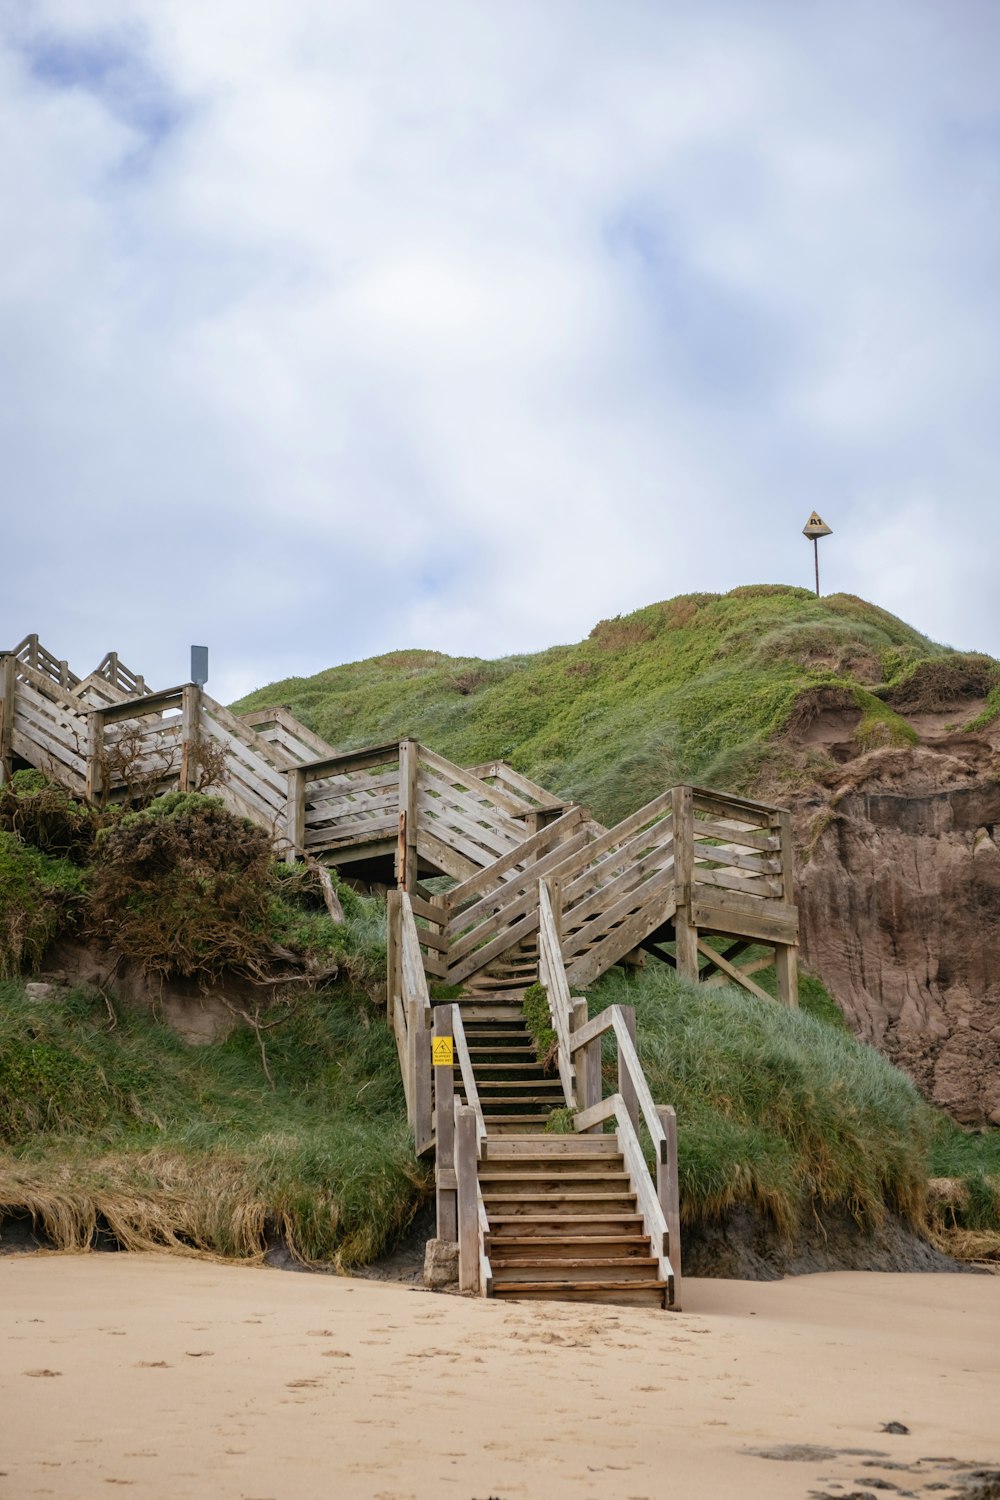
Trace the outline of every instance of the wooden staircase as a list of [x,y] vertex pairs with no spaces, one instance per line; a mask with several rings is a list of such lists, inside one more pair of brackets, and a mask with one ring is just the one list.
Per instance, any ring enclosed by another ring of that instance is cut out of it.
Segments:
[[490,1228],[486,1243],[493,1278],[492,1293],[494,1297],[635,1303],[663,1307],[671,1286],[660,1275],[660,1260],[653,1250],[623,1158],[613,1136],[491,1135],[478,1173]]
[[[671,1109],[654,1104],[640,1064],[630,1007],[614,1006],[590,1020],[586,1000],[571,998],[616,964],[642,962],[648,953],[699,983],[734,983],[767,1000],[751,976],[766,962],[775,964],[779,1000],[795,1006],[797,931],[789,813],[745,799],[691,786],[672,787],[610,829],[499,761],[463,769],[413,739],[339,752],[280,707],[237,717],[193,683],[155,693],[112,652],[84,678],[30,636],[0,658],[0,786],[19,765],[34,766],[76,795],[102,804],[209,786],[232,810],[271,831],[277,853],[346,869],[358,882],[388,886],[388,1019],[396,1041],[416,1150],[435,1151],[439,1237],[459,1239],[462,1288],[505,1296],[625,1299],[679,1306],[680,1252],[676,1128]],[[521,1014],[524,988],[538,980],[544,985],[557,1042],[554,1072],[540,1066]],[[618,1051],[618,1087],[606,1095],[602,1040]],[[575,1136],[543,1133],[553,1108],[569,1111]],[[455,1051],[452,1066],[432,1064],[431,1031]],[[432,1006],[428,984],[456,987],[460,999]],[[652,1176],[639,1139],[640,1121],[656,1155]]]

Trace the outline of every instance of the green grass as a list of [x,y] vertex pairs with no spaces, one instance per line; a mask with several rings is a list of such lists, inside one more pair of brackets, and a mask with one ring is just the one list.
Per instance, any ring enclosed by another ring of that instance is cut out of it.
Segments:
[[950,1180],[957,1186],[948,1203],[948,1216],[958,1227],[966,1229],[1000,1231],[1000,1128],[966,1129],[944,1116],[938,1119],[932,1138],[929,1169],[931,1177]]
[[49,856],[21,842],[14,832],[0,830],[0,981],[37,964],[49,943],[74,920],[82,900],[83,884],[80,870],[66,859]]
[[236,1256],[260,1255],[268,1234],[280,1230],[295,1255],[308,1262],[367,1263],[402,1234],[429,1189],[427,1168],[415,1159],[407,1127],[394,1043],[382,1019],[364,998],[346,991],[320,995],[267,1036],[273,1091],[264,1080],[254,1035],[244,1028],[211,1047],[193,1047],[150,1017],[108,1010],[103,998],[79,989],[65,1003],[31,1003],[17,983],[0,986],[0,1206],[31,1208],[60,1247],[86,1245],[100,1217],[131,1248],[195,1249]]
[[933,705],[935,693],[976,698],[1000,675],[998,663],[938,646],[885,611],[847,594],[818,599],[805,589],[756,585],[723,595],[695,594],[656,604],[599,625],[580,643],[492,662],[407,650],[272,684],[236,704],[238,712],[283,702],[334,745],[345,749],[412,734],[461,764],[501,757],[562,795],[586,803],[604,820],[618,819],[669,785],[686,779],[739,790],[801,774],[800,760],[782,735],[802,697],[822,686],[838,689],[859,712],[858,749],[909,743],[914,734],[902,715],[907,704]]
[[934,1115],[912,1083],[874,1050],[856,1041],[842,1027],[803,1011],[791,1011],[731,989],[699,990],[658,965],[629,977],[616,970],[600,981],[590,996],[592,1015],[612,1003],[635,1005],[640,1056],[655,1099],[677,1109],[682,1206],[686,1219],[713,1220],[740,1204],[767,1214],[781,1231],[791,1234],[811,1208],[845,1208],[863,1225],[877,1225],[888,1207],[918,1223],[923,1219]]

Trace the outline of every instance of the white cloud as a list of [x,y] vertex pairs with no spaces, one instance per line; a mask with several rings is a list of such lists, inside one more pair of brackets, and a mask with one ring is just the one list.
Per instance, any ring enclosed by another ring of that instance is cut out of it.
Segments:
[[[0,368],[6,542],[19,561],[0,619],[11,640],[32,628],[85,663],[112,645],[153,680],[177,678],[190,639],[210,640],[218,692],[406,644],[495,654],[578,637],[599,617],[676,593],[761,580],[810,582],[810,557],[798,530],[814,505],[835,528],[824,548],[825,585],[867,594],[939,636],[1000,651],[988,546],[998,454],[995,153],[1000,127],[990,64],[1000,27],[990,6],[959,0],[946,21],[932,0],[860,5],[682,4],[437,0],[433,7],[296,0],[159,5],[149,0],[45,0],[0,26],[0,133],[16,147],[0,156]],[[883,541],[913,539],[884,566]]]

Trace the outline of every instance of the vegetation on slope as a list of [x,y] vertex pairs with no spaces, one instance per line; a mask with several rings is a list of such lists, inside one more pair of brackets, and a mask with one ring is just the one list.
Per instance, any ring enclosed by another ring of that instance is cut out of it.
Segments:
[[432,651],[404,651],[269,685],[235,705],[240,712],[282,702],[331,743],[346,749],[410,734],[464,765],[501,757],[561,795],[586,803],[603,820],[617,820],[672,783],[689,780],[737,790],[751,787],[762,774],[780,778],[796,766],[782,732],[810,720],[818,705],[859,710],[859,749],[913,740],[901,710],[948,698],[985,698],[1000,680],[1000,663],[940,647],[880,608],[845,594],[818,599],[805,589],[757,585],[718,595],[684,595],[597,625],[584,642],[493,662],[445,656]]
[[93,991],[75,990],[66,1001],[29,1002],[19,984],[0,984],[0,1210],[27,1212],[59,1248],[85,1248],[104,1230],[126,1248],[207,1251],[234,1257],[257,1257],[276,1239],[304,1262],[367,1263],[386,1249],[407,1226],[429,1189],[427,1168],[414,1160],[393,1042],[383,1021],[363,1000],[345,990],[318,996],[269,1035],[268,1054],[275,1087],[267,1086],[252,1031],[240,1028],[226,1041],[194,1048],[152,1017],[124,1011]]

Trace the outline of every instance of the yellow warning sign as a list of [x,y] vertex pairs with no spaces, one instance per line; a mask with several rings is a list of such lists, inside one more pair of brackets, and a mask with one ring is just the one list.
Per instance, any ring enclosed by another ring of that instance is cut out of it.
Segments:
[[453,1043],[453,1038],[449,1036],[437,1036],[432,1039],[432,1056],[434,1065],[452,1067],[454,1062]]

